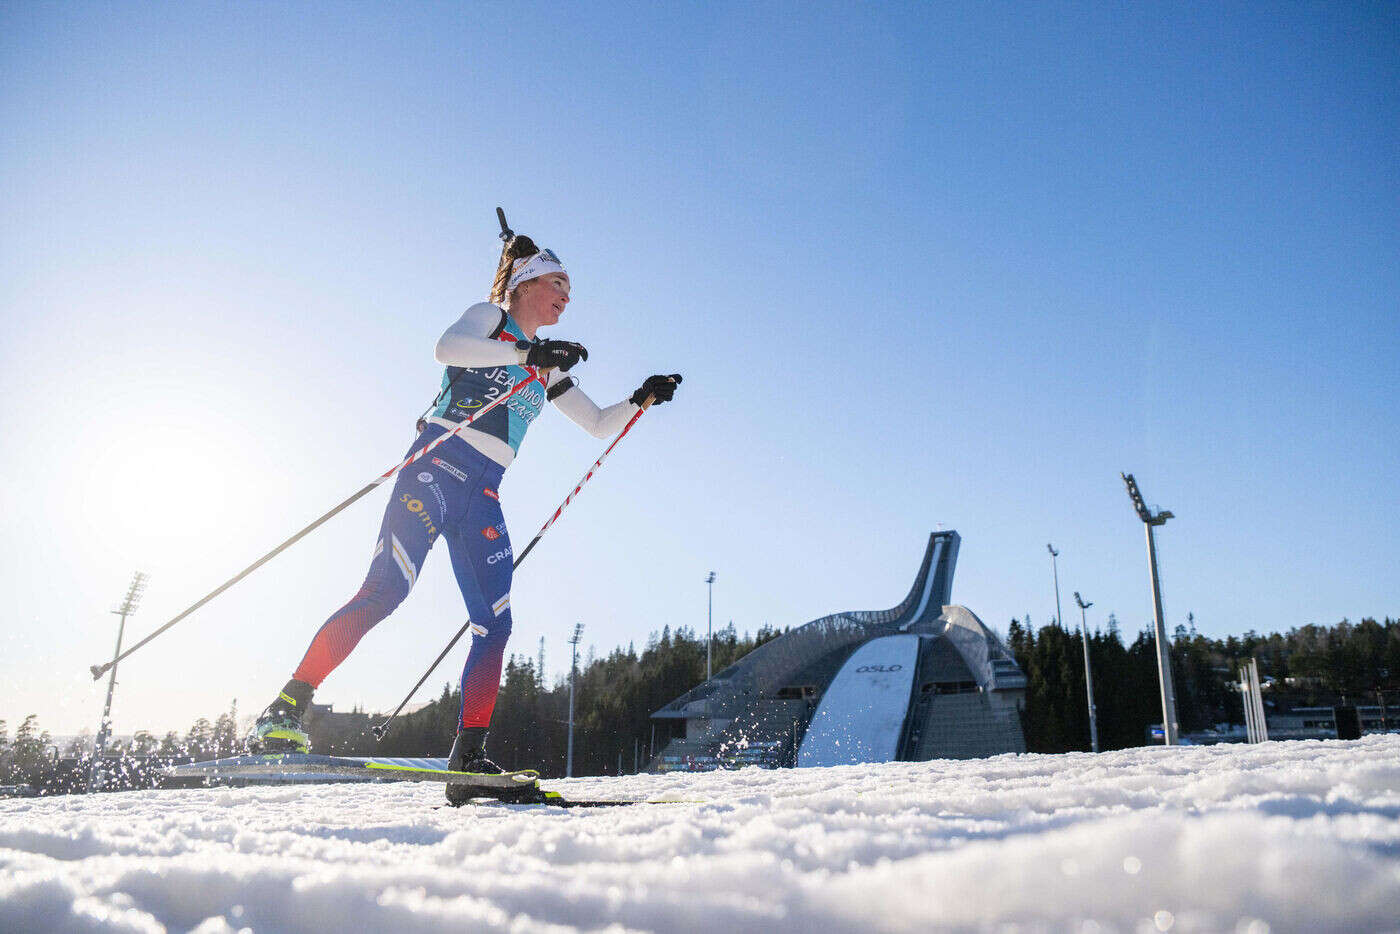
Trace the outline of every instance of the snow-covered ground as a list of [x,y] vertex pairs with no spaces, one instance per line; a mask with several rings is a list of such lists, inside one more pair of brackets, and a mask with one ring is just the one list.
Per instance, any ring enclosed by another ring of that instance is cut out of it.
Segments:
[[1400,931],[1400,735],[1349,742],[1302,742],[986,759],[819,769],[585,779],[545,783],[573,797],[661,798],[679,802],[597,810],[494,806],[439,808],[441,787],[417,784],[164,791],[0,801],[0,931],[399,932],[490,931],[1026,931]]

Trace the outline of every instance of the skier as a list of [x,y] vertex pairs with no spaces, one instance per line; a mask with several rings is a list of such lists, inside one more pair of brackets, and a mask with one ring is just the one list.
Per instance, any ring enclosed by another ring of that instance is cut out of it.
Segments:
[[[462,706],[447,768],[456,771],[497,774],[503,771],[485,756],[485,738],[499,688],[504,649],[513,625],[509,598],[514,558],[499,499],[499,484],[529,427],[547,400],[595,437],[608,438],[620,430],[650,395],[657,405],[671,400],[681,375],[650,375],[629,398],[601,410],[579,387],[569,371],[589,355],[581,343],[537,337],[537,329],[557,324],[570,300],[571,279],[556,254],[522,235],[509,236],[487,301],[473,305],[439,339],[434,356],[445,366],[441,390],[409,453],[419,450],[522,381],[538,376],[541,381],[526,387],[398,475],[380,529],[367,576],[360,590],[319,629],[288,683],[257,720],[247,743],[251,752],[308,752],[310,741],[301,724],[314,692],[370,629],[390,615],[411,590],[429,549],[438,537],[446,537],[453,569],[469,613],[473,640],[461,677]],[[448,801],[456,805],[485,792],[466,784],[448,784]]]

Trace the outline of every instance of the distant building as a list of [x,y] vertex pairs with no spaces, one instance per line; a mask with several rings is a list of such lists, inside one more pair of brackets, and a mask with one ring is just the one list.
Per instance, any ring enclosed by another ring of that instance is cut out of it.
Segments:
[[[1338,738],[1336,715],[1337,708],[1332,706],[1314,706],[1266,711],[1267,734],[1270,741],[1323,739],[1329,740]],[[1355,709],[1362,734],[1400,732],[1400,708],[1375,705],[1357,705]],[[1222,743],[1243,743],[1247,741],[1245,727],[1219,725],[1216,729],[1183,734],[1182,738],[1188,745],[1208,745]],[[1147,737],[1149,744],[1160,744],[1162,740],[1161,723],[1149,725]]]
[[321,729],[345,732],[367,731],[370,727],[370,715],[356,708],[348,712],[335,712],[332,704],[318,704],[314,702],[309,705],[307,716],[309,722],[313,722]]
[[[1287,711],[1266,713],[1266,719],[1270,739],[1337,738],[1336,707],[1298,707]],[[1400,711],[1392,707],[1387,709],[1377,705],[1358,705],[1356,709],[1363,732],[1370,733],[1393,732],[1400,728],[1397,716]]]
[[316,749],[322,752],[331,752],[348,748],[364,741],[371,735],[371,716],[357,708],[347,712],[335,712],[331,704],[318,704],[313,702],[308,709],[305,722]]
[[912,589],[903,601],[890,610],[835,613],[812,621],[754,649],[741,660],[651,715],[671,735],[650,765],[652,771],[698,770],[754,764],[777,767],[981,757],[1025,750],[1020,714],[1027,680],[1000,639],[968,609],[948,602],[961,538],[954,530],[932,533]]

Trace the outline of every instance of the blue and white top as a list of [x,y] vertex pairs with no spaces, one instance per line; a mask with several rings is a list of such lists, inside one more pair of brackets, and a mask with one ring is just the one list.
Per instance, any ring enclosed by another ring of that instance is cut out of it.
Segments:
[[[509,391],[520,381],[531,378],[532,369],[523,366],[523,353],[515,348],[515,342],[526,338],[524,332],[507,311],[494,304],[485,302],[472,305],[440,338],[435,353],[437,361],[446,365],[441,384],[443,390],[427,421],[453,429],[480,408]],[[547,386],[531,385],[460,432],[461,438],[502,466],[511,464],[529,427],[548,400],[592,435],[605,439],[617,433],[639,408],[627,399],[601,410],[568,374],[553,370],[547,376]]]

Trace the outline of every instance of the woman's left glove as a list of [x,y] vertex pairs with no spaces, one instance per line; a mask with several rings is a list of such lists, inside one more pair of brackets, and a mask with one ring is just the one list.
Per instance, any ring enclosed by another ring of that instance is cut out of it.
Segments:
[[670,375],[654,375],[647,378],[641,386],[630,397],[631,402],[639,406],[643,405],[649,396],[654,397],[654,404],[664,403],[672,400],[677,386],[683,381],[680,373]]

